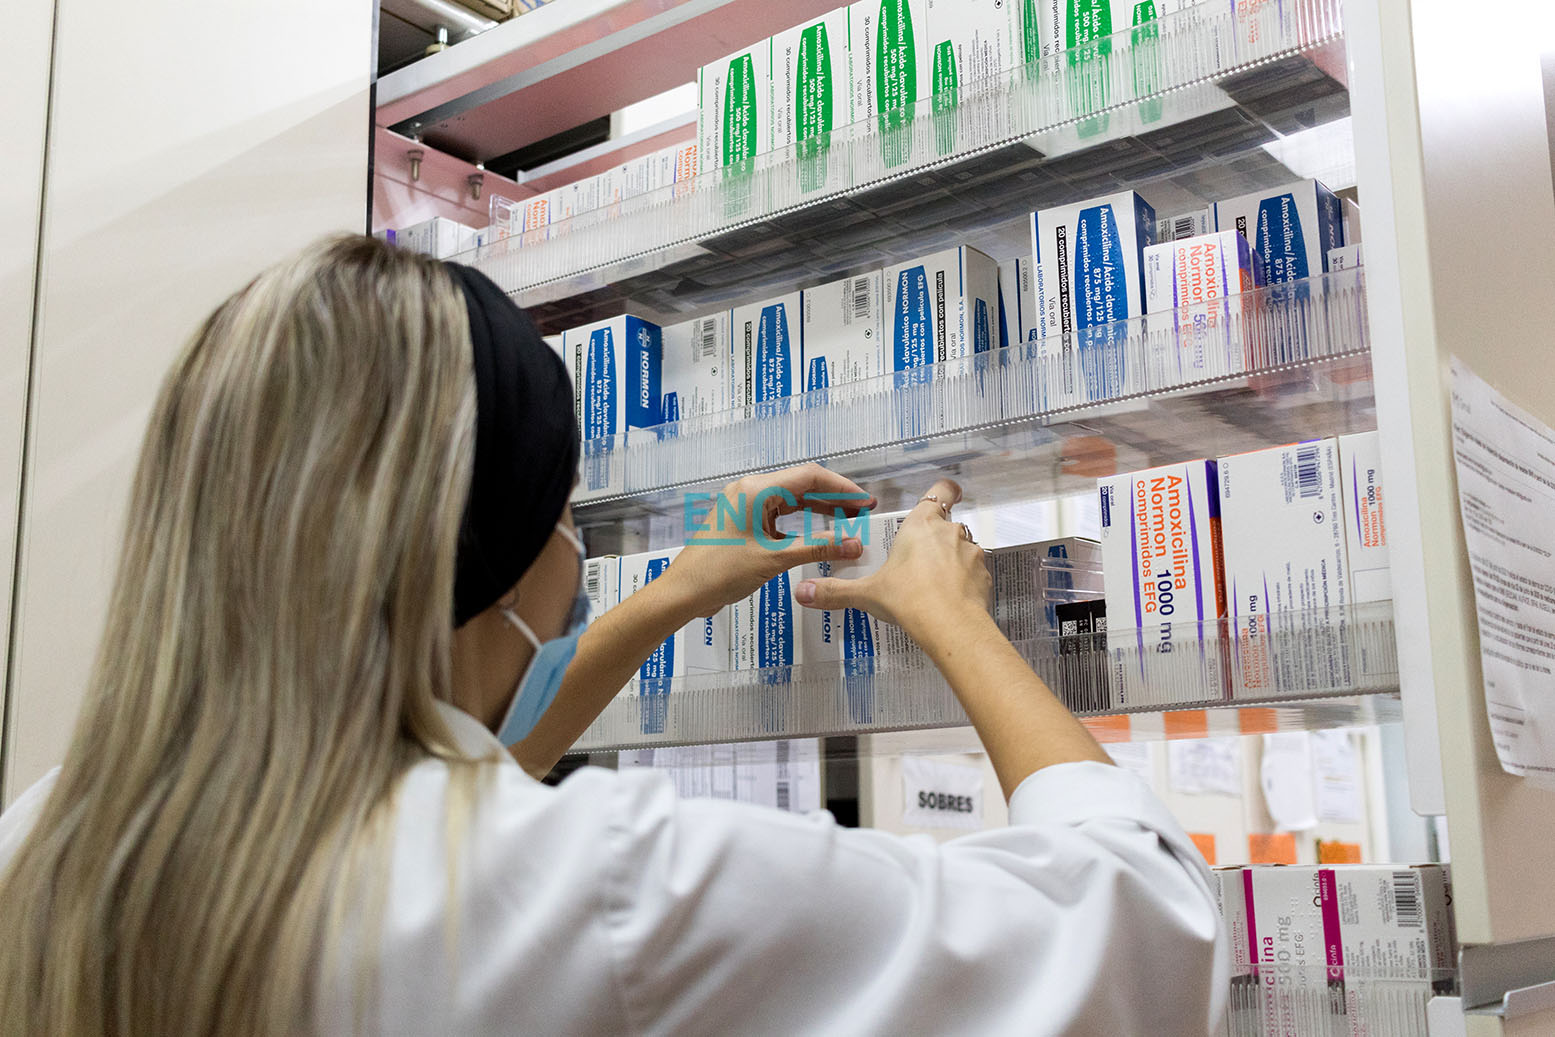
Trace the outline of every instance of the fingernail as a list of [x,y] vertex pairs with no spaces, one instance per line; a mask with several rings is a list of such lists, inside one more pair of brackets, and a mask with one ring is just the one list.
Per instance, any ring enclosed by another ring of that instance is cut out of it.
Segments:
[[802,604],[809,604],[813,602],[815,598],[815,584],[810,581],[800,582],[794,592],[796,600]]
[[861,557],[862,551],[862,544],[860,540],[851,538],[843,541],[839,544],[839,556],[846,559],[855,559]]

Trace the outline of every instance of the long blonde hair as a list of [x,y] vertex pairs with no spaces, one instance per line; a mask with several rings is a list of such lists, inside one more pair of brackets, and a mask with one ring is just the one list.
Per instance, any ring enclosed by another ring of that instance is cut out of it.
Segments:
[[451,699],[450,647],[455,547],[473,454],[474,398],[469,327],[460,293],[441,265],[362,237],[338,237],[267,271],[215,310],[185,349],[161,390],[141,452],[106,626],[71,748],[41,816],[0,883],[0,1034],[249,1034],[308,1031],[316,1027],[319,961],[341,917],[337,894],[382,847],[394,781],[418,759],[460,757],[433,701]]

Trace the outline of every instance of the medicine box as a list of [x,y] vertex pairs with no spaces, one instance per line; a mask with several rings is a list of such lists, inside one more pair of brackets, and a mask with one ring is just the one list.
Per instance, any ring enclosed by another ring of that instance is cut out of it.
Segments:
[[1353,270],[1363,265],[1362,254],[1362,246],[1358,244],[1348,244],[1336,248],[1330,249],[1327,255],[1328,269],[1329,273],[1345,270]]
[[1036,299],[1042,336],[1039,356],[1059,358],[1062,377],[1053,388],[1075,402],[1086,402],[1113,397],[1128,392],[1127,325],[1119,323],[1144,313],[1143,251],[1154,242],[1156,220],[1153,208],[1134,192],[1122,193],[1036,212],[1031,217]]
[[385,239],[406,249],[428,255],[438,259],[445,259],[476,247],[481,232],[445,217],[435,217],[398,230],[383,231]]
[[1058,633],[1056,607],[1060,603],[1103,597],[1105,593],[1101,547],[1097,541],[1076,537],[1066,537],[1041,542],[998,548],[986,552],[993,590],[993,617],[1005,636],[1016,642],[1052,637]]
[[663,328],[662,400],[663,422],[673,422],[728,412],[732,405],[732,357],[729,329],[730,313],[722,311]]
[[1338,437],[1347,551],[1351,580],[1352,600],[1357,603],[1392,600],[1389,550],[1385,522],[1385,505],[1378,433],[1373,431]]
[[[640,715],[642,733],[658,733],[663,731],[667,712],[665,698],[673,691],[675,679],[684,677],[688,670],[687,631],[683,629],[674,633],[656,647],[629,682],[623,693],[655,701],[645,701]],[[663,551],[638,553],[620,556],[618,560],[618,584],[620,597],[623,601],[642,589],[665,572],[679,552],[679,547]]]
[[879,377],[883,372],[883,282],[879,270],[804,290],[802,294],[803,324],[801,363],[803,378],[802,392],[822,390],[834,385]]
[[883,276],[886,301],[887,361],[892,371],[903,371],[987,351],[992,347],[997,308],[998,274],[996,262],[974,248],[962,246],[884,268]]
[[1233,683],[1237,692],[1251,694],[1335,689],[1353,686],[1348,609],[1351,600],[1337,440],[1323,439],[1230,456],[1219,459],[1221,520],[1226,584],[1231,599]]
[[1254,288],[1252,256],[1247,241],[1237,231],[1223,231],[1151,245],[1144,250],[1145,313],[1173,312],[1176,332],[1174,355],[1150,357],[1154,372],[1168,378],[1193,379],[1241,372],[1248,365],[1248,322],[1252,314],[1250,297],[1227,300]]
[[1348,245],[1359,245],[1362,240],[1362,231],[1360,217],[1360,209],[1357,203],[1351,199],[1347,197],[1341,199],[1342,207],[1342,217],[1344,241]]
[[1246,867],[1242,872],[1247,937],[1259,990],[1256,1001],[1264,1030],[1269,1033],[1379,1033],[1416,1032],[1424,1003],[1439,982],[1447,992],[1455,955],[1446,870],[1441,865],[1393,866],[1328,866]]
[[1235,230],[1243,235],[1260,258],[1264,269],[1264,283],[1276,284],[1303,279],[1326,271],[1328,251],[1345,244],[1340,200],[1319,181],[1308,179],[1273,189],[1242,196],[1215,204],[1216,228],[1221,231]]
[[842,129],[852,121],[851,108],[849,13],[845,6],[772,36],[773,88],[772,148],[784,148],[794,144],[828,147],[830,132]]
[[[1089,0],[1079,3],[1068,0],[1036,0],[1026,18],[1036,18],[1035,35],[1041,56],[1049,57],[1144,24],[1181,6],[1176,0]],[[1082,60],[1095,60],[1096,54],[1087,52]]]
[[584,569],[584,592],[589,604],[588,618],[591,623],[620,602],[619,577],[619,558],[615,554],[586,559]]
[[1223,674],[1217,622],[1225,613],[1225,584],[1221,562],[1221,520],[1217,462],[1203,459],[1099,479],[1100,532],[1110,649],[1114,649],[1111,689],[1119,707],[1200,698],[1215,700],[1223,697]]
[[1156,236],[1159,243],[1211,233],[1215,230],[1212,210],[1208,206],[1174,216],[1158,218]]
[[[755,592],[730,606],[730,636],[732,669],[741,670],[781,668],[805,662],[801,639],[804,622],[803,608],[793,599],[793,587],[798,581],[794,571],[785,571],[770,579]],[[775,683],[788,680],[786,671],[779,670],[770,675]]]
[[593,491],[613,489],[621,482],[625,463],[611,460],[612,452],[623,445],[627,429],[649,428],[661,424],[662,331],[658,325],[630,314],[589,324],[563,333],[563,356],[573,378],[575,414],[584,443],[583,489]]
[[[844,691],[849,718],[858,724],[874,721],[875,699],[874,674],[888,671],[892,659],[917,648],[901,628],[858,609],[832,609],[807,609],[803,619],[803,657],[806,664],[839,662],[843,665]],[[859,559],[809,564],[798,570],[798,580],[829,577],[856,579],[871,574],[884,564],[907,512],[872,514],[858,520],[846,520],[845,534],[858,536],[864,545]]]
[[880,131],[882,156],[888,168],[910,160],[914,115],[927,114],[927,107],[919,103],[930,96],[932,84],[932,60],[926,0],[860,0],[847,6],[851,43],[851,117],[854,122],[867,122],[870,132]]
[[[948,154],[958,146],[992,144],[1004,128],[998,124],[995,106],[983,105],[957,110],[972,95],[1004,88],[1003,75],[1025,63],[1020,6],[1003,0],[928,0],[928,21],[936,144],[940,154]],[[963,129],[969,136],[963,140]]]
[[1032,261],[1025,256],[998,263],[999,286],[998,297],[999,331],[999,345],[1003,347],[1028,341],[1038,337],[1036,302]]
[[745,408],[746,413],[769,414],[786,409],[785,399],[794,393],[799,377],[795,370],[803,355],[803,299],[801,291],[734,308],[730,315],[734,369],[731,376],[736,406]]
[[767,39],[703,67],[698,71],[698,148],[700,171],[705,172],[739,163],[771,150],[773,141],[772,40]]

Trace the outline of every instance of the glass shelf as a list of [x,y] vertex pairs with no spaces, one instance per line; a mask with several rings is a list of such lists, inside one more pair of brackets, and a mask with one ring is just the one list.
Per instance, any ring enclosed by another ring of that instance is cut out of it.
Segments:
[[[916,369],[588,443],[574,514],[585,525],[662,515],[681,520],[688,489],[716,487],[735,477],[814,459],[868,487],[886,509],[914,498],[941,473],[962,478],[969,495],[1033,498],[1093,490],[1096,477],[1196,457],[1221,455],[1324,435],[1371,430],[1375,422],[1362,269],[1254,290],[1220,302],[1140,318]],[[1212,318],[1190,333],[1197,317]]]
[[[544,322],[563,313],[543,313],[542,304],[579,297],[656,271],[666,283],[691,282],[702,301],[761,281],[790,282],[798,270],[846,266],[853,245],[881,254],[904,247],[927,250],[935,238],[973,212],[1011,213],[1101,193],[1238,152],[1285,132],[1346,112],[1340,0],[1285,0],[1214,11],[1202,4],[1007,72],[964,85],[953,107],[931,97],[908,109],[834,129],[820,150],[811,142],[769,152],[538,230],[495,241],[465,256]],[[653,294],[644,283],[633,298]],[[571,316],[582,324],[586,304]]]
[[[1395,717],[1398,680],[1391,602],[1292,614],[1267,636],[1266,649],[1276,668],[1289,661],[1291,675],[1277,688],[1249,689],[1230,677],[1238,670],[1236,639],[1223,621],[1172,624],[1177,651],[1162,655],[1148,646],[1156,631],[1110,631],[1105,650],[1095,650],[1091,635],[1021,640],[1015,646],[1040,677],[1107,742],[1150,736],[1150,717],[1160,717],[1160,737],[1183,737],[1376,723]],[[653,694],[623,690],[572,749],[576,753],[690,744],[964,727],[969,721],[934,665],[919,652],[900,652],[844,661],[812,662],[758,670],[704,674],[652,681]],[[1144,682],[1119,680],[1118,672],[1140,668]],[[1326,681],[1330,671],[1350,675],[1342,687]],[[1310,663],[1316,655],[1341,660],[1332,668]]]

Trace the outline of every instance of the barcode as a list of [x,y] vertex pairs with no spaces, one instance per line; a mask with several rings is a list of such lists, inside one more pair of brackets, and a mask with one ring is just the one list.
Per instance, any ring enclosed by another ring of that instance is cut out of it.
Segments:
[[857,319],[862,319],[868,316],[870,312],[870,279],[866,277],[854,278],[852,285],[852,308],[853,316]]
[[786,740],[780,740],[775,743],[775,758],[778,765],[785,765],[789,762],[790,756],[790,743]]
[[589,560],[585,568],[585,594],[590,601],[599,601],[601,594],[600,586],[601,582],[602,567],[600,562],[596,560]]
[[1192,236],[1195,229],[1195,218],[1190,215],[1185,215],[1174,218],[1172,232],[1173,240],[1186,237]]
[[1321,493],[1319,465],[1319,454],[1320,444],[1315,443],[1298,447],[1296,461],[1297,476],[1300,498],[1317,498]]
[[704,360],[714,358],[716,349],[716,322],[714,318],[706,318],[699,322],[700,328],[698,346],[698,358]]
[[1394,871],[1393,876],[1393,893],[1395,913],[1399,927],[1421,928],[1422,924],[1420,896],[1419,875],[1411,871]]
[[778,782],[776,786],[776,805],[779,810],[790,810],[790,784],[787,782]]

